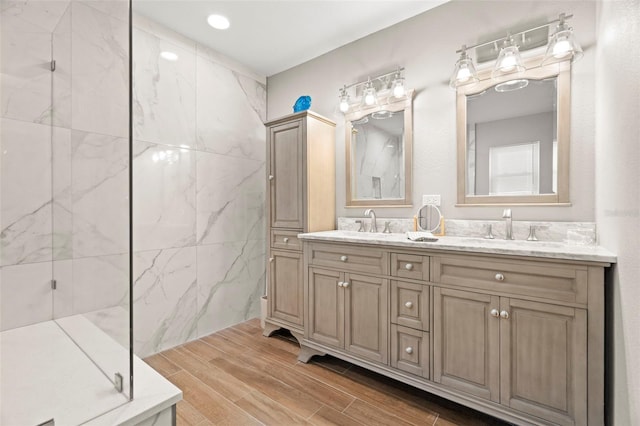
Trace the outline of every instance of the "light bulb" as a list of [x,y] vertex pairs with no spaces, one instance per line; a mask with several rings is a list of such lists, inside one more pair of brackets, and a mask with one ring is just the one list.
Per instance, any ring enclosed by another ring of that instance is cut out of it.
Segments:
[[373,105],[375,102],[376,98],[374,94],[370,92],[365,95],[365,104],[368,105]]
[[468,67],[463,65],[464,66],[461,66],[457,74],[456,79],[460,82],[466,82],[471,76],[471,72]]
[[400,81],[400,83],[395,85],[393,89],[393,93],[394,97],[399,98],[405,95],[405,90],[404,86]]
[[339,107],[340,111],[344,113],[346,113],[349,109],[349,104],[347,100],[346,99],[342,99],[340,102]]
[[503,59],[500,65],[500,69],[504,71],[509,71],[513,70],[516,65],[517,62],[515,56],[512,54],[507,54]]
[[571,52],[572,48],[571,44],[568,40],[564,39],[563,40],[559,40],[554,44],[552,53],[555,58],[561,58],[565,56]]

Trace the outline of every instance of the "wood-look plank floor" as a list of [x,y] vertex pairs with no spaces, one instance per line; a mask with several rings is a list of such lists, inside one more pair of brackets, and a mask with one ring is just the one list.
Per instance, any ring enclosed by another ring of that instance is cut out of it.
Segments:
[[183,400],[177,404],[177,425],[192,426],[219,425],[319,425],[371,426],[430,425],[506,425],[501,421],[330,356],[314,357],[308,365],[297,361],[299,347],[294,339],[285,332],[267,338],[262,336],[259,320],[255,319],[237,325],[200,339],[149,357],[145,361],[183,391]]

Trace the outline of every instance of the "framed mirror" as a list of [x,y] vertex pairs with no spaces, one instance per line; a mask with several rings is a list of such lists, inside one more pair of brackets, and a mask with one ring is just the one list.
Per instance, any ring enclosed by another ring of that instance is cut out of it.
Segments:
[[556,205],[569,205],[570,85],[570,61],[543,66],[533,66],[515,77],[505,76],[497,80],[490,79],[490,70],[480,76],[480,82],[457,88],[457,188],[459,205],[531,204]]
[[373,107],[364,107],[345,116],[346,180],[346,207],[411,207],[412,163],[412,103],[413,91],[407,91],[405,98],[397,99],[391,96]]

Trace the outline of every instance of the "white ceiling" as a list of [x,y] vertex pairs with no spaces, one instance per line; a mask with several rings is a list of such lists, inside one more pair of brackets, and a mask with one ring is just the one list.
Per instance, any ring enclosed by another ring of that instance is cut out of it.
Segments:
[[[135,11],[227,56],[246,66],[259,75],[270,76],[300,64],[330,51],[442,4],[448,0],[239,0],[226,1],[206,0],[133,0],[133,7]],[[214,13],[221,14],[229,18],[231,27],[223,32],[209,27],[206,21],[207,16]]]

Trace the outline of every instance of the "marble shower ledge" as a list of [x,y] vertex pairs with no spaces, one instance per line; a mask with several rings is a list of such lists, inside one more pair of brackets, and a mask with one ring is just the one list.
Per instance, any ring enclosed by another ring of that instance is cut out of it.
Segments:
[[423,249],[431,251],[449,251],[521,256],[607,263],[616,263],[616,255],[599,246],[577,246],[559,242],[525,241],[488,240],[479,238],[445,236],[439,238],[438,242],[419,242],[409,241],[404,233],[389,234],[348,231],[339,230],[299,234],[297,238],[307,241],[320,241],[340,243],[353,243],[384,246],[400,247],[411,249]]

